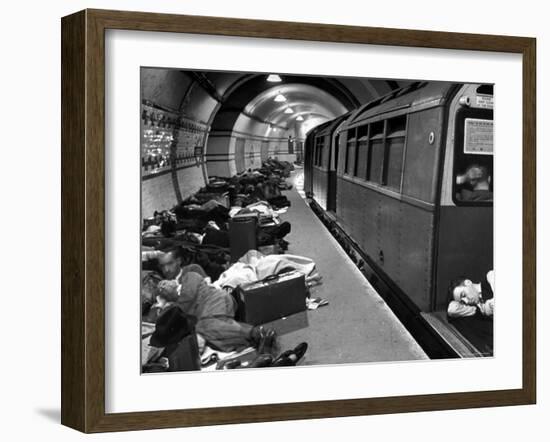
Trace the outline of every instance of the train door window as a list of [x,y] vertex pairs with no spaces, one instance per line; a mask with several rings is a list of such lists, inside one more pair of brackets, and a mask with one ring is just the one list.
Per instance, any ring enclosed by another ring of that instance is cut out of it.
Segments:
[[322,143],[323,149],[322,147],[320,162],[320,166],[324,167],[328,167],[328,162],[330,143],[327,143],[328,136],[323,136],[322,139]]
[[313,148],[313,165],[316,166],[317,166],[317,152],[319,149],[319,139],[317,138],[315,138],[315,142]]
[[317,166],[318,164],[318,160],[319,142],[319,138],[315,138],[314,153],[314,157],[313,162],[314,166]]
[[323,161],[324,141],[324,136],[323,136],[318,139],[319,143],[318,155],[317,164],[318,166],[322,166],[323,165]]
[[456,117],[455,134],[455,148],[453,178],[453,194],[455,205],[491,205],[493,200],[493,109],[463,107],[459,110]]
[[348,131],[348,137],[346,154],[345,163],[345,174],[351,174],[353,170],[354,166],[353,161],[355,151],[356,137],[356,130],[355,128]]
[[382,174],[384,159],[384,135],[385,125],[383,121],[382,121],[371,124],[369,140],[369,152],[367,163],[368,163],[367,174],[367,180],[376,183],[382,183]]
[[324,138],[319,136],[316,140],[315,154],[314,163],[315,166],[321,166],[322,153],[323,147],[323,142]]
[[356,159],[355,176],[360,177],[358,178],[366,179],[367,164],[368,158],[368,125],[364,125],[366,126],[359,127],[357,133],[357,152]]
[[340,138],[340,134],[338,133],[337,133],[334,140],[334,153],[331,153],[331,162],[332,162],[330,170],[335,171],[339,170],[338,169],[339,151]]
[[343,152],[344,158],[344,165],[343,169],[344,174],[348,174],[349,172],[349,162],[350,164],[349,158],[350,152],[349,137],[351,136],[349,132],[346,133],[346,138],[347,138],[345,143],[343,146],[344,154]]
[[389,188],[400,191],[401,189],[401,181],[402,177],[405,142],[406,127],[407,121],[406,115],[405,115],[388,120],[387,125],[386,146],[386,160],[384,184],[388,186]]

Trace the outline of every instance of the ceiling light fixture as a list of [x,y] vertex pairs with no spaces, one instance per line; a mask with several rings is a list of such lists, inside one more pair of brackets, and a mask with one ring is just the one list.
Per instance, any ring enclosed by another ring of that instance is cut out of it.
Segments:
[[291,114],[295,112],[289,107],[287,107],[284,112],[286,114]]
[[282,81],[280,76],[276,74],[271,74],[267,77],[267,81],[270,82],[280,82]]
[[286,97],[279,92],[275,98],[274,101],[277,102],[284,102],[286,101]]
[[304,119],[300,114],[296,119],[296,121],[303,121]]

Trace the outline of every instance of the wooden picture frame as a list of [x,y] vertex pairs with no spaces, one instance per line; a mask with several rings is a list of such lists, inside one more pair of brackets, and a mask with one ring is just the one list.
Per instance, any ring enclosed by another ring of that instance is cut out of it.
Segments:
[[[86,10],[62,18],[62,401],[61,420],[63,424],[84,432],[97,432],[300,419],[527,404],[536,403],[536,311],[535,295],[536,273],[536,129],[535,125],[536,109],[536,41],[532,38],[317,24],[99,10]],[[411,47],[503,52],[521,54],[523,67],[523,323],[522,387],[517,389],[293,403],[109,414],[105,412],[105,171],[105,29],[151,31],[383,45]]]

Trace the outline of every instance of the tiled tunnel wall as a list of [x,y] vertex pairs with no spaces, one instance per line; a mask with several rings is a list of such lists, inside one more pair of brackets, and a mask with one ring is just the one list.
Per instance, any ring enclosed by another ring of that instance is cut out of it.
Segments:
[[146,218],[152,216],[155,210],[169,209],[204,185],[204,172],[203,151],[207,128],[204,124],[179,116],[172,112],[161,110],[150,105],[142,104],[141,134],[142,210],[142,216]]
[[141,72],[141,130],[142,218],[148,218],[157,210],[169,209],[205,185],[208,176],[231,176],[246,169],[260,167],[263,160],[269,156],[293,162],[295,154],[289,151],[288,135],[294,135],[294,131],[277,131],[265,136],[265,125],[254,121],[241,114],[238,123],[223,130],[211,131],[210,126],[219,104],[193,77],[184,71],[167,69],[143,68]]

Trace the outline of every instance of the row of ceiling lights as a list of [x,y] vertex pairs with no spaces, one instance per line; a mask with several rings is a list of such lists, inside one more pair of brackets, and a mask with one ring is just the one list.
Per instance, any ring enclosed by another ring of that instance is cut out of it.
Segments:
[[[275,83],[276,82],[281,82],[282,80],[280,76],[276,74],[269,74],[266,81]],[[284,102],[286,101],[286,97],[282,94],[281,95],[280,90],[276,96],[275,95],[274,101],[277,102]],[[289,106],[287,106],[284,112],[286,114],[292,114],[294,113],[293,109]],[[297,115],[296,121],[304,121],[304,119],[301,115]]]

